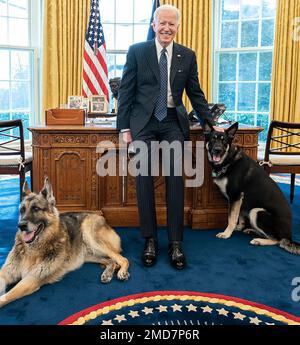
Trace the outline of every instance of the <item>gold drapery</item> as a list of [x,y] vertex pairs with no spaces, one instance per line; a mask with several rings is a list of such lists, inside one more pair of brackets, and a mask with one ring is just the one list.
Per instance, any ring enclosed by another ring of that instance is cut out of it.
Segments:
[[[212,25],[213,18],[212,14],[213,8],[212,0],[162,0],[160,4],[168,4],[176,6],[181,11],[181,23],[176,38],[176,42],[194,50],[196,54],[198,65],[198,74],[201,87],[208,101],[211,101],[212,63],[212,57],[213,29]],[[185,94],[184,99],[184,103],[190,111],[191,109]]]
[[90,6],[90,0],[44,0],[44,29],[43,52],[43,110],[60,106],[60,104],[65,104],[69,95],[82,95],[82,69],[84,40],[89,16]]
[[285,121],[290,122],[300,122],[300,28],[300,0],[277,0],[277,7],[276,24],[274,44],[274,52],[272,76],[272,86],[270,112],[270,116],[271,120]]

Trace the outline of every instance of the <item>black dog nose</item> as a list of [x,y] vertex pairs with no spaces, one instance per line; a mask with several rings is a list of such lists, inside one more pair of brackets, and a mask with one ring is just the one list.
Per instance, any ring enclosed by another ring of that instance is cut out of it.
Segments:
[[215,154],[220,154],[222,152],[222,148],[220,147],[215,147],[214,146],[213,151]]
[[27,231],[27,222],[19,222],[18,227],[21,231]]

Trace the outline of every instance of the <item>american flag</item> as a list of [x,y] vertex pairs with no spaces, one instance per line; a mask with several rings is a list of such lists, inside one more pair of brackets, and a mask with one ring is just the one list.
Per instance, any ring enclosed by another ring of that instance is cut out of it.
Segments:
[[154,33],[152,25],[154,17],[154,13],[156,9],[160,6],[160,2],[159,0],[155,0],[153,1],[152,12],[150,22],[150,26],[148,30],[147,41],[151,40],[155,38],[155,33]]
[[109,95],[108,72],[106,62],[106,45],[104,37],[103,28],[101,23],[99,5],[99,0],[91,0],[91,5],[90,18],[85,40],[83,66],[83,93],[84,97],[88,97],[92,95],[98,95],[102,94],[106,95],[107,101],[109,101]]

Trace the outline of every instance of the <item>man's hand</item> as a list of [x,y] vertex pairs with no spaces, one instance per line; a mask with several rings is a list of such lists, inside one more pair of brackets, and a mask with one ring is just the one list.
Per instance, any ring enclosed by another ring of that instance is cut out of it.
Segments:
[[130,131],[125,131],[127,132],[123,132],[122,135],[122,140],[127,143],[128,143],[128,144],[132,142],[132,138],[131,133]]
[[224,128],[219,127],[215,126],[213,126],[213,129],[216,131],[220,132],[224,132],[225,131]]

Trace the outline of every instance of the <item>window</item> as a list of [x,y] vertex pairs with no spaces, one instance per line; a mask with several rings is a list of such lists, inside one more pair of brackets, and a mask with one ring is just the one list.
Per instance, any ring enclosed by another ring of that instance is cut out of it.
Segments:
[[151,16],[153,0],[100,0],[100,12],[105,38],[107,50],[107,61],[109,78],[116,77],[121,77],[126,58],[127,51],[130,45],[139,42],[146,41]]
[[[146,41],[152,10],[152,6],[153,0],[100,0],[100,10],[101,20],[103,27],[107,51],[107,59],[108,75],[109,79],[115,77],[121,77],[126,60],[126,56],[129,46],[135,43]],[[113,97],[110,96],[111,108],[113,108]]]
[[216,17],[215,28],[214,85],[214,99],[225,104],[228,109],[224,115],[231,120],[238,121],[242,124],[262,126],[266,130],[260,134],[259,141],[265,141],[269,119],[271,80],[276,2],[276,0],[220,0],[215,2]]
[[[37,28],[31,29],[35,23],[36,19],[40,17],[36,12],[39,8],[40,0],[0,0],[0,59],[1,63],[0,68],[0,120],[9,120],[21,118],[23,121],[25,139],[30,139],[30,134],[27,128],[30,124],[34,123],[34,116],[38,111],[38,98],[35,94],[37,91],[37,78],[36,74],[37,52],[34,46],[38,46]],[[35,13],[35,19],[32,18]]]

